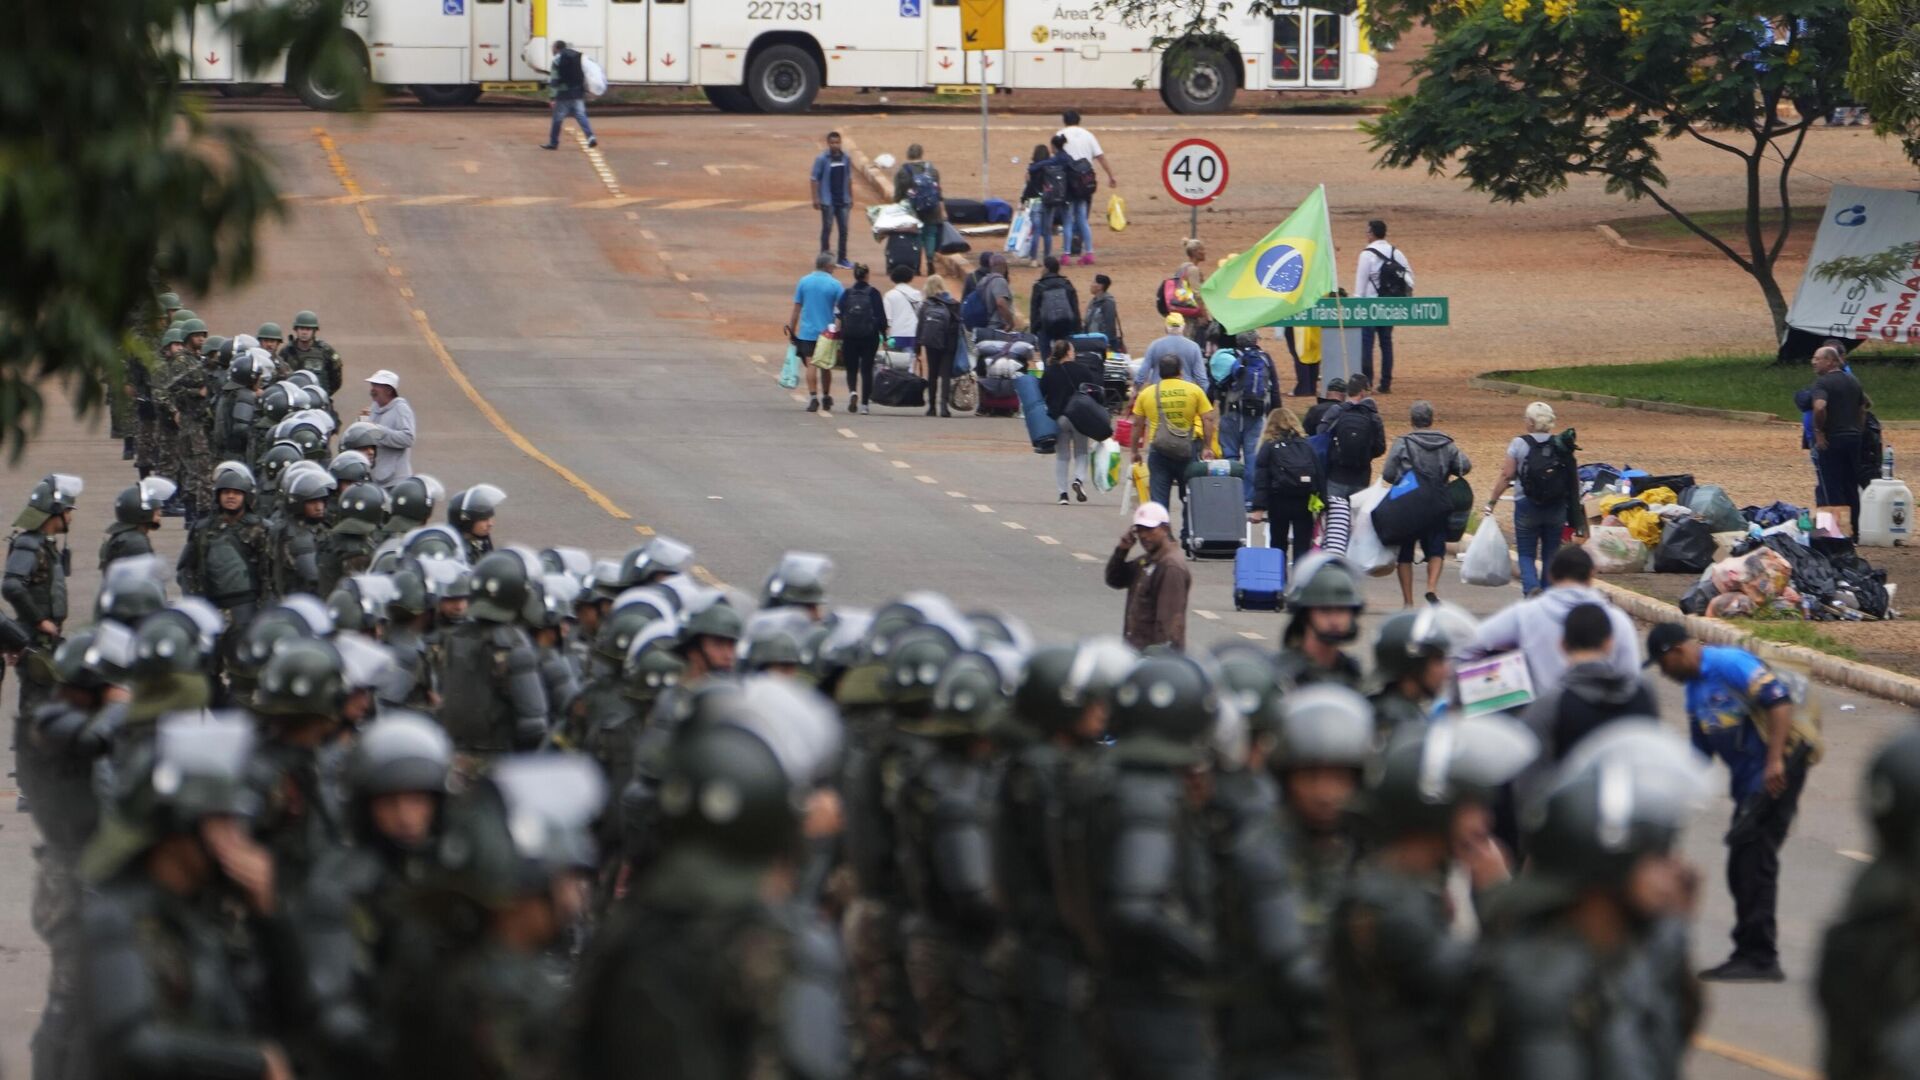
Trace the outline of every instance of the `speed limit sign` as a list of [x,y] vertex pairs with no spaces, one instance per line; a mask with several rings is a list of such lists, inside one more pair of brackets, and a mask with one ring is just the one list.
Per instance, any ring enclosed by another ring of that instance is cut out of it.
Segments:
[[1211,202],[1224,191],[1228,180],[1228,163],[1224,152],[1207,140],[1195,138],[1181,141],[1170,149],[1163,162],[1163,181],[1167,191],[1177,202],[1196,207]]

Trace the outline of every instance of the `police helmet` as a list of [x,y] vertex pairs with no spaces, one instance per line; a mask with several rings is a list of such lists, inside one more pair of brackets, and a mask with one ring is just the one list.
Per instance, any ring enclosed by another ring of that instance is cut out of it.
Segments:
[[465,566],[466,554],[464,542],[451,528],[443,525],[430,525],[413,528],[402,537],[402,551],[404,555],[424,562],[449,561]]
[[829,686],[861,657],[872,619],[871,612],[863,609],[839,608],[827,620],[813,625],[804,643],[803,658],[818,685]]
[[371,691],[389,686],[400,669],[393,650],[362,633],[343,630],[330,640],[340,655],[342,677],[347,692]]
[[1341,685],[1323,682],[1290,691],[1278,704],[1278,738],[1270,760],[1273,770],[1283,773],[1296,768],[1337,767],[1363,770],[1375,748],[1376,725],[1373,707],[1360,693]]
[[445,497],[444,486],[436,479],[427,475],[414,475],[402,479],[393,485],[391,515],[395,520],[412,524],[416,528],[429,522],[434,509]]
[[244,671],[257,672],[285,641],[304,638],[323,638],[333,635],[334,626],[330,610],[315,597],[299,594],[284,598],[280,604],[260,612],[248,626],[236,654],[237,663]]
[[933,722],[941,730],[924,732],[928,734],[946,734],[978,737],[993,733],[1005,723],[1011,705],[1014,682],[1019,667],[1017,656],[1004,646],[991,646],[996,651],[962,652],[953,657],[932,692]]
[[378,447],[380,438],[386,433],[385,428],[380,425],[366,421],[356,421],[345,428],[341,435],[340,446],[346,450],[363,450],[369,447]]
[[1524,811],[1530,860],[1516,885],[1557,884],[1570,893],[1583,887],[1623,885],[1639,857],[1670,852],[1684,828],[1709,798],[1709,766],[1684,737],[1664,730],[1652,719],[1622,718],[1582,740],[1563,761],[1547,791]]
[[1366,607],[1359,585],[1360,576],[1351,563],[1340,556],[1321,552],[1314,552],[1300,560],[1286,596],[1287,605],[1294,610],[1323,607],[1352,609],[1357,612]]
[[1205,743],[1217,722],[1222,701],[1208,671],[1195,659],[1172,652],[1152,652],[1141,656],[1114,694],[1114,708],[1110,729],[1116,741],[1115,752],[1125,760],[1180,767],[1202,764],[1206,759]]
[[539,556],[544,572],[569,574],[585,588],[590,584],[594,570],[594,561],[590,553],[581,548],[566,546],[555,546],[541,549]]
[[932,592],[915,592],[906,595],[876,611],[868,630],[866,653],[875,660],[884,660],[893,646],[893,641],[906,630],[918,625],[933,625],[945,631],[960,649],[973,648],[976,636],[973,627],[946,596]]
[[1280,688],[1272,654],[1248,642],[1228,642],[1216,647],[1210,656],[1220,691],[1236,711],[1246,718],[1253,729],[1263,734],[1270,733],[1277,720],[1273,710],[1279,699]]
[[254,699],[254,711],[263,716],[278,717],[336,716],[345,701],[347,690],[341,655],[332,643],[316,638],[288,638],[276,646],[261,671]]
[[159,341],[162,350],[169,346],[181,344],[184,342],[184,334],[177,323],[164,330]]
[[187,597],[142,619],[134,635],[131,673],[142,678],[154,678],[171,674],[184,674],[200,671],[211,657],[224,627],[220,612],[200,597]]
[[55,677],[61,684],[82,691],[102,690],[120,672],[108,670],[95,646],[100,634],[99,628],[87,628],[68,637],[55,649],[52,660]]
[[293,410],[292,397],[295,389],[284,383],[273,383],[260,390],[257,406],[262,416],[272,425],[276,425]]
[[452,526],[463,530],[475,522],[494,517],[500,503],[506,500],[506,493],[496,486],[489,484],[478,484],[460,492],[449,499],[447,519]]
[[316,469],[311,471],[288,471],[283,474],[280,485],[288,505],[293,506],[316,500],[325,500],[335,486],[334,481],[325,471]]
[[45,477],[36,484],[30,492],[26,506],[16,518],[15,527],[22,529],[37,529],[52,516],[74,510],[85,483],[79,476],[55,473]]
[[417,712],[402,710],[388,712],[361,731],[347,762],[347,781],[356,799],[366,799],[381,795],[415,792],[443,795],[447,790],[454,750],[444,727]]
[[563,573],[546,573],[538,576],[541,607],[539,618],[531,620],[535,626],[542,628],[558,628],[574,616],[577,602],[583,591],[580,581],[571,574]]
[[229,363],[232,358],[230,339],[219,335],[209,335],[202,344],[202,356],[210,363]]
[[1513,779],[1538,753],[1538,739],[1522,724],[1501,716],[1447,717],[1422,725],[1402,726],[1391,735],[1384,750],[1369,760],[1357,801],[1364,824],[1378,843],[1417,833],[1445,833],[1450,830],[1456,806],[1466,802],[1485,802],[1497,787]]
[[149,553],[116,560],[106,568],[95,604],[95,619],[111,620],[133,628],[144,617],[166,605],[166,587],[172,576],[167,562],[157,554]]
[[712,638],[738,642],[744,633],[744,619],[724,594],[716,589],[701,597],[685,613],[681,629],[682,646],[690,646],[701,638]]
[[117,773],[110,803],[80,860],[78,870],[82,879],[95,884],[106,881],[165,836],[195,831],[201,821],[213,817],[251,818],[259,809],[259,798],[247,780],[256,742],[253,723],[241,714],[192,712],[162,715],[157,723],[153,743],[134,752],[127,768]]
[[737,687],[720,685],[700,690],[693,707],[696,719],[680,728],[666,750],[659,790],[659,806],[666,842],[671,846],[692,845],[747,862],[770,860],[795,850],[803,811],[799,778],[789,773],[767,738],[753,726],[755,711]]
[[906,629],[895,638],[886,657],[886,669],[881,691],[886,701],[898,708],[930,706],[941,676],[961,647],[949,633],[937,626],[921,625]]
[[1014,616],[994,612],[978,611],[967,614],[966,619],[975,632],[976,641],[979,646],[999,645],[1023,657],[1032,651],[1035,644],[1033,634],[1024,621]]
[[316,313],[310,310],[301,310],[295,316],[292,323],[293,328],[298,329],[305,328],[318,330],[320,325]]
[[759,672],[775,666],[800,666],[804,660],[804,642],[814,624],[805,614],[796,610],[776,608],[757,612],[746,621],[737,665],[745,672]]
[[1909,728],[1881,747],[1869,765],[1863,795],[1867,817],[1874,830],[1881,855],[1920,865],[1920,728]]
[[348,449],[336,454],[327,465],[328,471],[340,484],[351,484],[369,481],[371,477],[372,463],[362,451]]
[[630,699],[649,704],[665,691],[678,684],[685,672],[686,664],[678,651],[680,627],[671,617],[644,626],[633,634],[620,668],[620,682],[622,694]]
[[176,309],[171,316],[172,321],[172,325],[176,327],[188,320],[198,318],[197,314],[193,310],[182,307]]
[[328,600],[327,607],[336,630],[367,633],[387,620],[387,608],[399,601],[399,589],[390,576],[369,573],[352,575],[342,579]]
[[197,317],[182,321],[179,325],[183,338],[197,333],[202,334],[208,333],[207,323]]
[[[669,597],[655,587],[627,590],[614,600],[611,612],[603,619],[594,644],[595,653],[617,664],[625,657],[634,638],[642,629],[655,622],[675,619],[675,608]],[[678,625],[676,621],[675,628],[677,642]]]
[[369,482],[359,482],[346,489],[337,500],[338,516],[334,530],[346,535],[369,535],[379,530],[386,520],[386,494],[379,486]]
[[1478,627],[1477,620],[1456,605],[1441,603],[1396,613],[1382,623],[1375,638],[1374,651],[1377,672],[1389,682],[1418,672],[1427,659],[1458,655],[1473,643]]
[[616,587],[623,589],[654,583],[656,579],[689,572],[694,564],[694,551],[692,547],[670,537],[656,536],[645,543],[626,552],[621,561],[621,570]]
[[525,564],[516,556],[508,552],[496,551],[485,555],[473,568],[470,576],[472,599],[469,615],[475,620],[497,623],[511,623],[520,618],[527,598],[529,577]]
[[390,608],[396,608],[407,617],[418,616],[425,613],[429,606],[429,595],[426,577],[419,564],[410,560],[398,560],[387,576],[396,593],[389,603]]
[[256,491],[256,481],[251,469],[241,462],[231,460],[219,463],[214,470],[212,484],[216,493],[223,490],[238,490],[250,496]]
[[304,460],[304,454],[298,445],[289,441],[277,441],[270,446],[263,453],[259,463],[260,475],[269,487],[279,487],[281,478],[288,466]]
[[177,293],[171,292],[163,292],[156,297],[156,303],[161,309],[163,313],[170,313],[181,308],[181,300]]
[[1075,645],[1045,646],[1035,651],[1028,659],[1014,695],[1014,714],[1019,721],[1044,735],[1067,732],[1080,721],[1089,705],[1108,702],[1135,665],[1139,656],[1117,636],[1087,639]]
[[470,572],[463,562],[443,558],[415,562],[421,571],[429,599],[435,603],[444,600],[470,599],[472,593]]
[[254,336],[262,342],[269,340],[284,340],[285,336],[281,328],[277,323],[268,322],[260,325]]
[[761,593],[761,606],[765,608],[818,605],[827,603],[827,588],[834,571],[834,562],[825,555],[803,552],[787,552],[764,582]]
[[607,797],[607,787],[600,768],[588,758],[569,752],[504,756],[495,762],[486,777],[464,796],[448,804],[436,859],[446,871],[446,885],[485,906],[500,907],[522,898],[549,896],[553,881],[563,874],[591,872],[599,862],[593,828]]

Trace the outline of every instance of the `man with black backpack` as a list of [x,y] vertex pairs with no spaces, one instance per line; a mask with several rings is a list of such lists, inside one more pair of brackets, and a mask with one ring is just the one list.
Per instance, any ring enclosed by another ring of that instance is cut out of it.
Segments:
[[962,347],[963,329],[960,312],[961,303],[948,292],[943,279],[938,275],[930,275],[925,283],[925,296],[918,313],[918,321],[914,344],[923,356],[925,375],[928,382],[926,415],[935,416],[937,402],[939,417],[950,417],[949,404],[951,400],[956,354]]
[[1250,510],[1255,504],[1255,460],[1267,414],[1280,405],[1273,361],[1259,343],[1257,331],[1244,331],[1234,339],[1232,368],[1213,386],[1213,395],[1221,415],[1219,424],[1222,453],[1226,460],[1243,462],[1243,500]]
[[1374,401],[1368,395],[1371,382],[1363,375],[1353,375],[1346,382],[1346,401],[1327,413],[1321,422],[1320,432],[1330,435],[1327,462],[1327,489],[1329,498],[1349,498],[1372,483],[1372,461],[1382,457],[1387,451],[1383,420]]
[[1065,150],[1066,138],[1057,134],[1051,141],[1052,155],[1029,162],[1029,173],[1036,182],[1041,204],[1039,231],[1042,238],[1042,256],[1050,255],[1054,228],[1067,224],[1071,210],[1073,183],[1073,159]]
[[1066,110],[1062,115],[1063,128],[1056,135],[1065,140],[1064,149],[1073,162],[1073,193],[1066,237],[1070,253],[1078,256],[1080,265],[1092,265],[1094,261],[1090,216],[1091,203],[1097,191],[1098,179],[1093,168],[1096,163],[1104,170],[1110,186],[1118,187],[1118,180],[1096,136],[1082,126],[1080,114],[1075,110]]
[[[1387,226],[1383,220],[1370,220],[1367,227],[1368,243],[1358,257],[1353,294],[1356,298],[1385,297],[1404,297],[1413,295],[1414,276],[1406,256],[1386,240]],[[1362,372],[1371,383],[1374,377],[1374,342],[1378,339],[1381,359],[1378,386],[1379,393],[1391,393],[1394,364],[1393,326],[1361,328]]]
[[894,178],[894,202],[907,202],[921,223],[920,242],[924,257],[925,269],[929,274],[935,271],[935,258],[945,218],[940,175],[937,168],[923,159],[924,152],[921,144],[913,143],[906,150],[906,161],[897,171]]
[[1510,441],[1503,462],[1502,473],[1489,494],[1484,512],[1489,515],[1510,484],[1520,489],[1513,513],[1520,582],[1525,596],[1535,595],[1542,588],[1541,571],[1552,563],[1561,542],[1563,528],[1571,525],[1579,536],[1587,535],[1587,523],[1579,498],[1578,465],[1568,445],[1570,437],[1551,433],[1557,415],[1546,402],[1533,402],[1525,409],[1526,432]]
[[1044,261],[1044,272],[1031,286],[1029,320],[1030,330],[1038,339],[1036,351],[1043,356],[1050,355],[1052,342],[1078,333],[1081,325],[1079,298],[1072,281],[1059,272],[1063,261],[1058,257],[1049,254]]

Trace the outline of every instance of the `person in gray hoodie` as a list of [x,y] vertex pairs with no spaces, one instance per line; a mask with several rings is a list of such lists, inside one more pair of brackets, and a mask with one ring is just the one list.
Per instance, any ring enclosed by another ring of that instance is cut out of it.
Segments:
[[[1431,430],[1435,413],[1429,402],[1415,401],[1410,410],[1410,420],[1414,430],[1396,439],[1387,453],[1381,472],[1381,479],[1391,486],[1409,472],[1416,475],[1421,483],[1444,487],[1456,476],[1465,477],[1472,469],[1471,461],[1450,436]],[[1439,582],[1444,565],[1448,535],[1448,516],[1442,515],[1435,520],[1424,535],[1400,545],[1396,570],[1405,606],[1411,608],[1414,602],[1412,568],[1416,544],[1421,548],[1427,565],[1427,603],[1437,603]]]
[[1623,678],[1639,678],[1641,653],[1634,625],[1628,614],[1611,605],[1603,593],[1593,586],[1595,569],[1592,557],[1581,546],[1569,545],[1558,549],[1547,567],[1548,587],[1531,598],[1510,605],[1483,621],[1471,655],[1484,656],[1521,648],[1537,694],[1560,684],[1570,665],[1560,643],[1570,610],[1582,604],[1598,604],[1607,614],[1612,628],[1608,667]]

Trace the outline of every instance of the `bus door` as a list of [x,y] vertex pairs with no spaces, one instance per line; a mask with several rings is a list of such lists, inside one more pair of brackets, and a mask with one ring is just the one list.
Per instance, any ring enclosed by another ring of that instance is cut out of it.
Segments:
[[690,81],[690,29],[687,0],[612,0],[608,5],[607,48],[603,66],[612,82],[684,83]]
[[544,81],[544,72],[533,66],[533,60],[544,61],[544,56],[528,56],[528,45],[532,38],[534,4],[544,0],[467,0],[471,35],[471,78],[481,82]]
[[933,85],[980,84],[984,62],[986,82],[993,85],[1005,85],[1005,52],[1001,50],[989,51],[963,51],[960,0],[932,0],[926,11],[928,37],[926,82]]
[[1307,85],[1313,87],[1345,87],[1347,36],[1349,30],[1346,17],[1336,13],[1308,9],[1306,13],[1308,20],[1309,58]]
[[190,78],[197,81],[234,81],[237,68],[232,34],[225,24],[232,13],[233,0],[218,0],[214,3],[197,5],[192,9]]
[[1265,84],[1270,88],[1299,87],[1305,85],[1306,75],[1304,22],[1306,13],[1297,7],[1277,10],[1272,19],[1272,38]]

